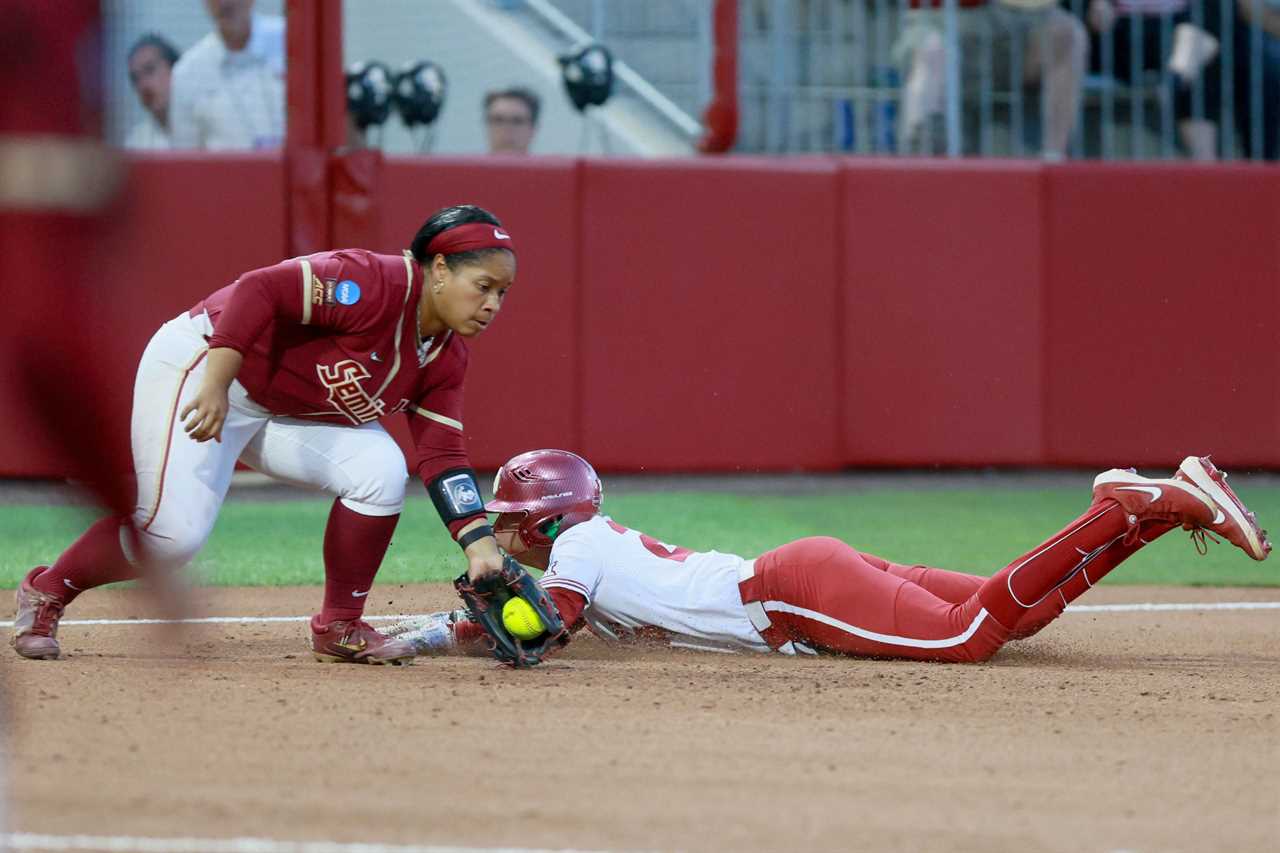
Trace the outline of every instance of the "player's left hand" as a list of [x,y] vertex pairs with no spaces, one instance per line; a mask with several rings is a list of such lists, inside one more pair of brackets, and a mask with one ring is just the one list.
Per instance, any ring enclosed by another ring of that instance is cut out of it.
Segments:
[[501,571],[503,564],[502,555],[495,549],[493,553],[474,556],[468,555],[469,566],[467,574],[469,579],[474,582],[483,578],[494,576]]
[[227,389],[221,389],[205,384],[196,395],[183,409],[180,414],[186,432],[195,442],[203,442],[213,439],[220,442],[223,427],[229,408]]
[[465,551],[468,562],[467,578],[473,583],[484,578],[491,577],[501,572],[503,567],[503,556],[498,548],[496,540],[491,536],[487,536],[470,544]]

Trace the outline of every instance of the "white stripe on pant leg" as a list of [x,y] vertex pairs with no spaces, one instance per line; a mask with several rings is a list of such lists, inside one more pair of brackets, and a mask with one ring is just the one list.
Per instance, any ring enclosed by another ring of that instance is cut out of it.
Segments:
[[962,645],[974,635],[989,614],[982,608],[965,631],[953,637],[934,640],[929,640],[883,634],[854,626],[834,618],[826,614],[800,607],[781,601],[767,601],[762,603],[765,611],[790,613],[843,631],[849,634],[878,643],[916,648],[947,648]]
[[204,368],[203,359],[208,347],[203,335],[213,330],[206,313],[193,318],[184,312],[162,325],[150,339],[139,362],[135,376],[130,421],[130,443],[138,491],[133,517],[135,525],[141,529],[158,513],[160,494],[166,462],[166,452],[172,448],[175,426],[181,433],[181,425],[177,418],[182,402],[182,392],[188,385],[190,396],[198,392]]
[[[1012,583],[1016,574],[1029,563],[1067,538],[1092,524],[1106,515],[1114,509],[1120,507],[1117,502],[1114,506],[1102,511],[1078,527],[1069,529],[1056,538],[1046,543],[1037,551],[1033,553],[1011,570],[1006,579],[1006,585],[1009,593],[1014,602],[1025,609],[1029,609],[1037,605],[1047,597],[1053,591],[1052,589],[1038,600],[1029,604],[1023,602],[1012,589]],[[1092,558],[1086,558],[1086,565]],[[1104,549],[1117,540],[1113,540]]]

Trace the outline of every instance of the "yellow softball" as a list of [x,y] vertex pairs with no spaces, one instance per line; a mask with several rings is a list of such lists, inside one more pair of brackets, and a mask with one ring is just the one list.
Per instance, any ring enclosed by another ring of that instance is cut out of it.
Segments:
[[537,613],[529,603],[522,598],[514,597],[507,600],[503,606],[502,613],[503,624],[511,635],[521,640],[530,640],[536,638],[544,632],[545,626]]

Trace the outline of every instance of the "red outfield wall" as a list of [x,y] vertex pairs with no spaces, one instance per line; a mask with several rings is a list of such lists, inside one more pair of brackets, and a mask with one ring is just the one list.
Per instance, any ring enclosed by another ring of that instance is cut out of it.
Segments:
[[[474,343],[465,422],[475,464],[491,468],[519,449],[552,445],[578,450],[607,470],[814,470],[883,465],[1170,465],[1187,453],[1214,451],[1226,465],[1280,467],[1280,346],[1280,170],[1263,167],[1044,166],[1028,163],[725,158],[678,161],[425,159],[380,159],[366,154],[329,164],[254,157],[207,159],[151,156],[134,162],[131,187],[98,248],[104,324],[116,324],[103,353],[120,389],[118,418],[127,418],[132,369],[152,329],[241,271],[323,243],[399,251],[432,209],[472,201],[498,213],[520,241],[520,269],[500,323]],[[0,475],[60,475],[57,459],[33,450],[34,426],[11,411],[0,422]],[[8,319],[23,318],[23,290],[8,288]]]

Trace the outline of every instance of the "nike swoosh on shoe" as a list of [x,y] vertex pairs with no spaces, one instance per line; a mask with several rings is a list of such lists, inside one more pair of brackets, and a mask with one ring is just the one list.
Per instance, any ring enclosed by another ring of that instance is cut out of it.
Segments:
[[1153,502],[1160,499],[1162,495],[1162,491],[1159,487],[1151,486],[1118,486],[1116,490],[1122,490],[1143,492],[1149,495]]

